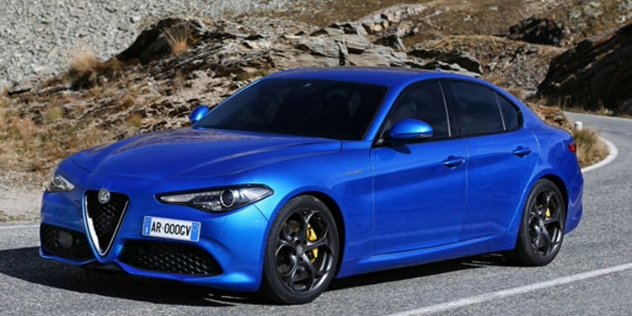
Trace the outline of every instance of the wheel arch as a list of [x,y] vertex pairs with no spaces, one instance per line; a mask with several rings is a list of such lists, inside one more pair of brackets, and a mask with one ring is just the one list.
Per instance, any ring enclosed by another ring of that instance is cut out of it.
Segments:
[[568,215],[568,208],[569,200],[568,193],[565,182],[559,177],[555,175],[551,174],[549,174],[541,177],[540,179],[546,179],[552,182],[556,185],[562,195],[565,206],[564,209],[565,215]]
[[562,195],[563,200],[565,204],[564,211],[565,215],[568,215],[568,208],[569,198],[568,193],[565,182],[562,178],[555,174],[551,173],[544,173],[533,177],[530,184],[526,188],[523,195],[522,199],[513,221],[510,227],[509,231],[515,234],[517,239],[518,230],[524,210],[529,196],[534,187],[539,180],[545,179],[552,182],[560,191]]
[[322,192],[316,191],[307,191],[296,195],[293,198],[297,196],[306,195],[313,196],[317,198],[323,202],[327,207],[330,211],[335,221],[337,229],[339,240],[339,251],[338,262],[336,262],[336,276],[343,260],[345,250],[346,238],[346,233],[344,217],[343,218],[342,212],[337,202],[333,198],[326,194]]

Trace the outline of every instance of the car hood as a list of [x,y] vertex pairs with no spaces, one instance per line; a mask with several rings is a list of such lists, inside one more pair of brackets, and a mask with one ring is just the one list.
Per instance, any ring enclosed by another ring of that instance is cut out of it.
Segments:
[[172,177],[193,177],[216,176],[236,173],[268,164],[286,160],[340,150],[341,141],[316,138],[211,130],[180,129],[147,134],[80,152],[72,157],[74,163],[90,172],[104,174],[113,174],[155,179],[162,179]]

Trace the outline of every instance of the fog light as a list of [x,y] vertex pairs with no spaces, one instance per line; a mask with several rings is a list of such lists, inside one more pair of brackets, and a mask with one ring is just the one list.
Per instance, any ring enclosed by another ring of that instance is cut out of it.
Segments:
[[71,248],[73,245],[73,238],[71,234],[63,231],[60,231],[57,236],[57,242],[61,247],[66,248]]

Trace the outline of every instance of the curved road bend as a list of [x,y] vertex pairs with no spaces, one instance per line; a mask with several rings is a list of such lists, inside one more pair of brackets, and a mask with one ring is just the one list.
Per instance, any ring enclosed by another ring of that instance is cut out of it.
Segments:
[[578,229],[567,236],[559,256],[548,266],[540,268],[524,268],[504,265],[501,259],[491,256],[445,262],[364,275],[335,281],[332,288],[311,304],[300,306],[274,306],[246,298],[212,295],[207,289],[168,282],[117,275],[106,275],[40,259],[38,255],[38,229],[36,224],[18,225],[0,225],[0,315],[280,315],[418,315],[425,314],[450,315],[632,315],[632,167],[632,121],[628,120],[568,113],[572,121],[581,120],[586,127],[598,130],[618,148],[619,155],[612,163],[585,174],[584,217]]

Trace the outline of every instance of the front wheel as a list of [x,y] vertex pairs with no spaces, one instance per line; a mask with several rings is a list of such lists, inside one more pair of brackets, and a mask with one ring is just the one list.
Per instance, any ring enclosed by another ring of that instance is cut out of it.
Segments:
[[339,252],[337,227],[334,219],[326,205],[318,199],[312,196],[301,196],[291,199],[280,211],[272,225],[266,246],[263,271],[262,294],[279,303],[286,304],[301,304],[311,302],[325,290],[335,275]]
[[564,200],[557,186],[552,182],[546,179],[542,179],[537,181],[529,195],[524,211],[520,226],[516,247],[510,255],[511,259],[518,264],[529,266],[543,266],[548,264],[555,258],[561,247],[564,235],[566,211]]

